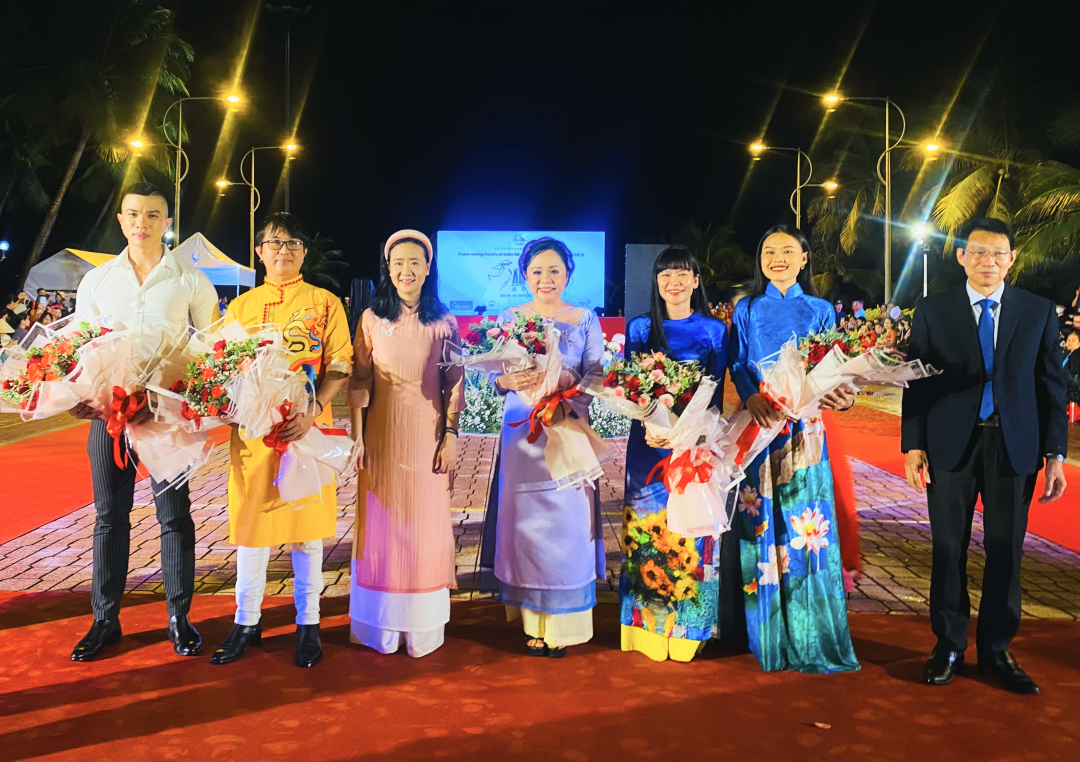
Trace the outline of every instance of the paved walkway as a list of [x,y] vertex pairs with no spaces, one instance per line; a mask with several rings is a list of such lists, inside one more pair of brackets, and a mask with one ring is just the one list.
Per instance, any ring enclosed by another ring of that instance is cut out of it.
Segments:
[[[906,613],[927,613],[930,569],[930,534],[924,501],[897,476],[853,459],[852,463],[861,520],[865,572],[848,601],[851,611]],[[90,581],[94,508],[92,504],[0,546],[0,589],[23,591],[67,590],[88,591]],[[196,593],[232,595],[235,578],[234,547],[229,544],[226,507],[227,447],[219,447],[210,464],[192,481],[191,492],[197,535]],[[458,598],[479,597],[477,566],[478,547],[497,439],[490,436],[465,436],[462,441],[452,506],[457,548]],[[1080,618],[1080,555],[1029,534],[1022,576],[1025,615],[1034,618]],[[128,590],[162,594],[158,531],[149,481],[141,482],[131,517],[132,539]],[[599,584],[598,597],[601,602],[616,603],[620,557],[617,537],[621,520],[624,440],[614,440],[619,454],[608,464],[601,486],[608,564],[607,580]],[[337,536],[326,542],[324,566],[325,596],[348,595],[355,478],[338,489],[339,512]],[[281,548],[271,559],[267,595],[292,595],[290,555]],[[983,563],[981,516],[976,513],[969,564],[973,605],[977,608]]]

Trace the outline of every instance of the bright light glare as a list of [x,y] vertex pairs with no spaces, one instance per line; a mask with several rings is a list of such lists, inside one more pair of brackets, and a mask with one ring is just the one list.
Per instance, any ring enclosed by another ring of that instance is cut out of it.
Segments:
[[290,151],[294,151],[298,149],[298,145],[293,143],[290,143],[285,146],[286,150]]
[[834,190],[839,187],[839,183],[830,180],[823,183],[823,187],[829,190]]
[[749,147],[752,152],[760,152],[766,149],[766,146],[762,144],[754,144]]
[[131,146],[136,148],[140,148],[144,146],[144,144],[141,140],[135,139],[137,140],[132,140],[130,143]]
[[0,242],[0,251],[8,251],[10,247],[9,243],[5,240],[1,241]]
[[824,96],[823,100],[828,103],[836,103],[841,100],[841,96],[839,94],[833,93]]
[[232,103],[237,103],[240,101],[240,97],[234,94],[227,96],[226,100]]
[[171,230],[166,231],[165,236],[164,236],[166,240],[170,240],[170,241],[174,238],[174,234],[173,230],[169,229]]
[[927,225],[921,223],[913,226],[913,233],[916,240],[920,240],[924,239],[927,235],[929,231]]
[[216,184],[218,187],[223,188],[227,187],[229,185],[228,181],[227,181],[223,179],[217,181]]
[[924,150],[931,152],[937,151],[940,149],[940,145],[935,143],[928,143],[924,145]]

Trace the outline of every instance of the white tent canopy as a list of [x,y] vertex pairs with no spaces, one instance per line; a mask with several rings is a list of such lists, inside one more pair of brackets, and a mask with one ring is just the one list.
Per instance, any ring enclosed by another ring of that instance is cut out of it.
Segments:
[[188,261],[196,267],[206,273],[214,285],[229,286],[242,286],[255,287],[255,270],[238,263],[216,247],[201,233],[195,233],[173,250],[172,254],[183,261]]
[[42,288],[48,291],[76,291],[85,273],[98,266],[114,258],[114,255],[71,249],[65,249],[37,264],[31,269],[24,286],[24,290],[34,293],[37,289]]

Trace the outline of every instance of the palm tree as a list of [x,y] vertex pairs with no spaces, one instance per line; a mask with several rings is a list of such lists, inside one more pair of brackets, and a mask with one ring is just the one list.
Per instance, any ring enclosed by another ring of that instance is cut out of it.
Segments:
[[341,273],[350,269],[350,264],[343,259],[343,252],[339,249],[329,249],[333,244],[332,240],[317,233],[309,245],[307,254],[301,268],[301,273],[308,283],[339,293],[342,291],[342,284],[335,273]]
[[[57,163],[64,168],[20,276],[20,287],[43,251],[65,197],[88,150],[108,162],[120,162],[128,156],[127,138],[156,96],[187,94],[185,82],[193,56],[192,48],[172,31],[173,11],[145,0],[112,0],[106,6],[103,2],[71,4],[63,13],[42,14],[11,50],[23,66],[11,75],[13,84],[0,101],[0,116],[14,115],[43,128],[47,147],[66,152],[66,160]],[[101,19],[110,21],[101,35],[87,34],[87,30],[101,28]]]
[[703,283],[706,289],[724,289],[753,276],[753,262],[735,239],[732,226],[721,226],[714,229],[711,224],[703,229],[694,221],[685,224],[672,238],[672,243],[684,245],[696,256],[701,269]]

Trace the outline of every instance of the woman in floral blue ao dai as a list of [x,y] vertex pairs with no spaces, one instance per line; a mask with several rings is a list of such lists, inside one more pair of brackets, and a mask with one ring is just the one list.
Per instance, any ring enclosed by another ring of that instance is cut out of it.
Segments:
[[[747,631],[751,649],[765,671],[788,669],[815,674],[859,669],[849,634],[828,449],[822,419],[791,421],[768,447],[748,467],[738,500],[738,517],[732,531],[738,531]],[[783,417],[758,391],[762,375],[757,365],[778,351],[787,340],[834,327],[836,310],[825,300],[817,297],[813,284],[809,242],[800,231],[787,225],[770,229],[759,243],[753,293],[739,302],[734,311],[729,342],[729,366],[732,380],[748,411],[760,425],[767,426]],[[823,399],[822,407],[845,410],[854,403],[854,395],[842,388]]]

